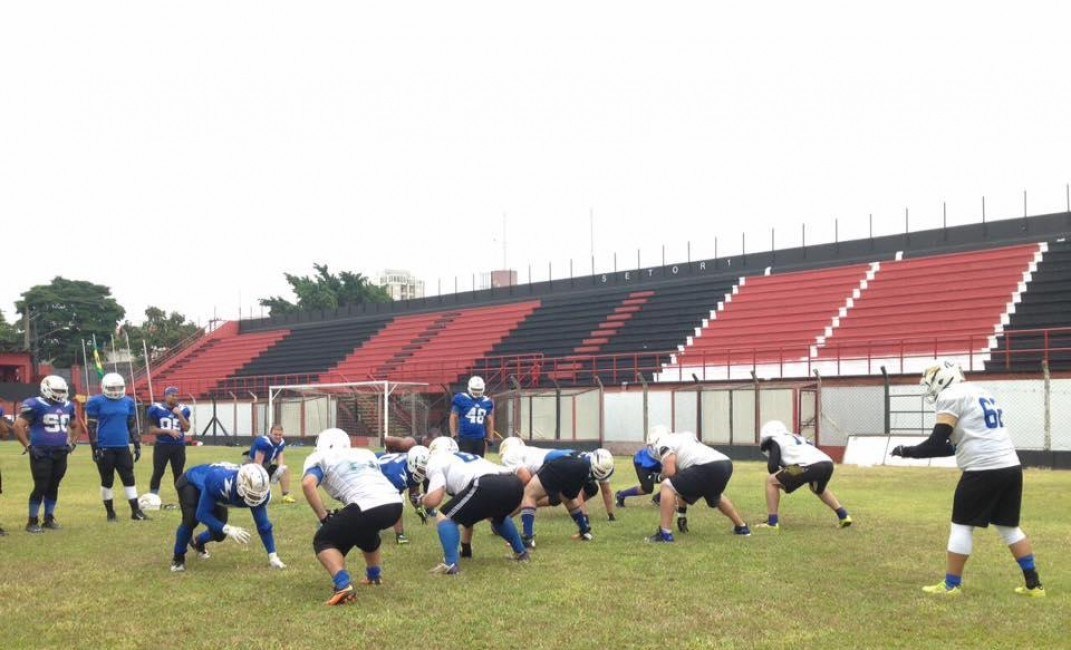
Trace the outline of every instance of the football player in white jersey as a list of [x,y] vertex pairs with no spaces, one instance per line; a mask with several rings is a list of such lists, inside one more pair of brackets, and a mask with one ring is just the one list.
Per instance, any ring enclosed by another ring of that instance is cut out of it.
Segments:
[[733,465],[728,457],[698,441],[693,433],[686,432],[673,433],[656,433],[649,445],[662,464],[664,477],[660,489],[660,529],[646,540],[653,543],[673,543],[674,537],[670,528],[678,500],[683,504],[677,508],[678,528],[681,532],[688,532],[686,513],[688,505],[694,504],[702,496],[710,508],[716,508],[734,523],[734,534],[748,536],[752,533],[733,505],[723,493],[733,473]]
[[[354,546],[362,550],[366,565],[366,575],[361,584],[381,585],[380,531],[393,525],[402,515],[402,497],[381,471],[374,453],[365,449],[351,449],[349,436],[341,429],[326,429],[316,439],[316,450],[306,460],[303,473],[302,488],[307,501],[321,525],[314,537],[313,545],[317,558],[332,577],[334,592],[327,605],[341,605],[355,600],[354,588],[346,568],[345,557]],[[317,487],[321,487],[344,506],[341,510],[327,511]]]
[[430,571],[435,574],[456,575],[459,571],[460,547],[462,540],[459,524],[465,528],[466,536],[467,556],[471,557],[472,527],[481,520],[489,519],[495,532],[509,543],[518,562],[529,562],[529,556],[511,517],[520,505],[525,490],[521,480],[506,468],[469,453],[457,452],[433,444],[424,469],[428,482],[425,494],[416,499],[414,505],[430,509],[438,507],[448,494],[451,498],[436,514],[437,528],[444,554],[444,560]]
[[990,393],[980,386],[967,382],[958,364],[946,360],[925,370],[921,381],[927,398],[935,404],[936,422],[931,437],[916,446],[896,446],[891,455],[912,458],[954,456],[962,473],[955,492],[947,557],[947,572],[943,582],[922,588],[925,593],[947,596],[960,596],[963,570],[972,550],[974,528],[994,525],[1023,572],[1025,585],[1015,589],[1016,593],[1031,597],[1045,597],[1045,592],[1037,572],[1031,542],[1019,526],[1022,494],[1022,468],[1013,443],[1005,427],[1004,412]]
[[850,516],[827,486],[834,472],[834,464],[831,458],[800,435],[790,432],[782,421],[773,420],[764,424],[760,433],[760,450],[768,457],[767,468],[770,475],[765,484],[765,490],[768,516],[766,522],[758,524],[756,528],[779,529],[779,507],[781,490],[790,495],[803,485],[808,485],[811,491],[826,505],[837,514],[839,527],[848,527],[853,523]]

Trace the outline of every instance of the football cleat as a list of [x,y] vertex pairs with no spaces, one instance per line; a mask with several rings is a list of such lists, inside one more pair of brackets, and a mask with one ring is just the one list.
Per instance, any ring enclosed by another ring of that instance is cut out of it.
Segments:
[[747,537],[751,536],[751,530],[746,524],[742,526],[734,526],[733,533],[739,536]]
[[678,516],[676,522],[679,533],[689,533],[688,521],[686,516]]
[[185,564],[184,560],[173,560],[170,567],[170,571],[174,573],[183,572],[185,571]]
[[778,531],[781,529],[779,523],[771,524],[768,520],[756,524],[755,528],[758,529]]
[[381,576],[380,578],[371,579],[367,577],[360,579],[360,585],[366,585],[377,586],[383,584]]
[[526,549],[533,550],[537,547],[534,534],[533,536],[522,536],[522,541]]
[[958,597],[962,595],[962,591],[960,586],[953,587],[949,587],[946,582],[943,580],[936,584],[922,587],[922,592],[929,594],[948,597]]
[[1,527],[0,528],[0,537],[5,536],[7,535],[6,531]]
[[530,554],[526,551],[521,553],[515,553],[512,559],[516,562],[522,564],[527,564],[530,562],[531,558]]
[[347,604],[355,601],[356,597],[353,585],[351,584],[343,588],[334,591],[332,596],[325,604],[329,606],[337,606]]
[[576,533],[571,536],[571,539],[575,541],[593,541],[593,535],[590,531],[583,533]]
[[296,499],[292,496],[288,494],[282,496],[282,503],[287,504],[292,504],[296,503]]
[[146,515],[142,510],[138,510],[131,513],[131,519],[135,521],[148,521],[152,519]]
[[61,530],[61,527],[56,520],[53,515],[46,515],[42,528],[52,530]]
[[36,517],[29,519],[25,527],[26,532],[33,534],[40,534],[44,532],[38,521]]
[[109,523],[117,523],[118,521],[116,513],[114,511],[112,512],[108,512],[107,514],[106,521]]
[[459,569],[457,565],[453,564],[448,565],[444,563],[440,563],[428,572],[435,575],[456,575],[459,573]]
[[675,541],[673,534],[664,532],[660,529],[653,535],[645,538],[646,543],[674,543]]
[[195,540],[192,540],[189,545],[198,555],[199,559],[203,560],[207,560],[211,557],[204,544],[203,543],[199,543]]
[[1034,598],[1043,598],[1047,596],[1044,588],[1041,584],[1033,588],[1022,586],[1015,588],[1015,593],[1024,596]]
[[401,545],[408,544],[410,541],[407,536],[403,533],[396,533],[396,544]]
[[616,507],[621,508],[626,507],[625,501],[625,497],[623,497],[621,492],[615,492]]
[[839,520],[838,525],[841,528],[846,528],[851,526],[853,522],[851,516],[847,516],[843,519]]

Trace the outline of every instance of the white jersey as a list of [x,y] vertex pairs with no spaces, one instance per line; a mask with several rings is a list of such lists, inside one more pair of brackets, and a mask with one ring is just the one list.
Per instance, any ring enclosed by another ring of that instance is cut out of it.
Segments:
[[399,492],[382,473],[374,453],[366,449],[339,449],[341,450],[316,451],[307,458],[304,466],[303,475],[315,469],[322,473],[321,487],[334,499],[345,505],[355,504],[364,511],[383,505],[403,502]]
[[945,414],[958,418],[951,437],[952,444],[956,446],[956,459],[961,470],[989,470],[1017,466],[1020,462],[1013,443],[1004,425],[1003,411],[989,392],[980,386],[969,383],[957,383],[942,391],[936,401],[936,412],[938,416]]
[[528,470],[533,476],[540,470],[544,463],[546,457],[551,450],[543,449],[535,447],[525,446],[518,453],[510,452],[508,460],[505,456],[502,463],[509,469],[515,473],[522,468]]
[[678,472],[692,466],[705,464],[718,461],[728,460],[727,456],[698,441],[694,434],[690,432],[679,432],[662,436],[658,441],[658,447],[655,451],[663,464],[670,455],[676,454],[676,468]]
[[796,434],[775,434],[771,439],[780,448],[780,457],[782,466],[800,465],[804,467],[822,462],[833,462],[829,456],[807,441],[803,436]]
[[512,470],[471,454],[459,452],[452,454],[435,454],[430,457],[426,470],[428,485],[426,492],[429,494],[441,488],[445,488],[446,492],[451,495],[456,495],[464,491],[476,478],[491,474],[510,474]]

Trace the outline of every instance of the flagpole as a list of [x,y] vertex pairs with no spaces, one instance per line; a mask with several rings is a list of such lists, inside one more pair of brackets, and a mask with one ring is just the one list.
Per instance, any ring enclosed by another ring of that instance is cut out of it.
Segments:
[[118,373],[118,360],[117,362],[118,353],[114,333],[111,337],[112,350],[113,366],[113,372]]
[[150,360],[145,339],[142,342],[148,389],[150,394],[150,403],[155,403],[152,382],[150,364]]
[[[125,340],[128,358],[129,373],[131,382],[131,393],[135,401],[135,406],[137,402],[136,392],[134,382],[134,376],[133,357],[128,334],[125,328],[121,329]],[[136,427],[139,432],[141,431],[139,409],[135,408]]]
[[89,394],[89,384],[88,361],[85,342],[84,337],[81,341],[83,356],[83,367],[85,379],[85,383],[84,387],[87,395]]

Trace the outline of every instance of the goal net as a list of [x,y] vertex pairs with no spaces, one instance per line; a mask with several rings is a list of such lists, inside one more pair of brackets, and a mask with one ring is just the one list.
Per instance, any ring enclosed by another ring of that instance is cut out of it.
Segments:
[[280,423],[289,437],[314,437],[327,428],[340,428],[352,435],[378,438],[382,441],[385,436],[423,435],[427,430],[430,416],[429,401],[425,395],[428,385],[424,383],[384,381],[375,381],[275,386],[269,386],[267,411],[269,424]]

